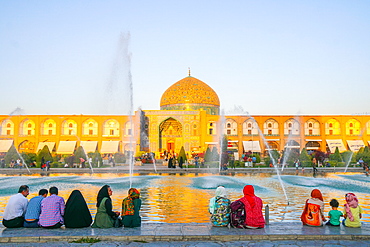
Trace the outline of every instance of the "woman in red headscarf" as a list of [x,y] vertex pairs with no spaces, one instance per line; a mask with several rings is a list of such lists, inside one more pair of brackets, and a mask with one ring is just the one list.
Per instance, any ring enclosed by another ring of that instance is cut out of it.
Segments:
[[254,187],[251,185],[246,185],[243,190],[244,196],[238,200],[241,201],[244,205],[246,218],[245,216],[245,227],[250,228],[264,228],[265,222],[262,211],[263,203],[261,199],[254,194]]
[[326,220],[323,213],[324,211],[324,204],[322,195],[320,190],[316,189],[313,189],[311,193],[311,198],[306,200],[305,207],[303,212],[301,216],[301,220],[303,224],[303,225],[314,226],[323,226],[323,222],[326,221]]

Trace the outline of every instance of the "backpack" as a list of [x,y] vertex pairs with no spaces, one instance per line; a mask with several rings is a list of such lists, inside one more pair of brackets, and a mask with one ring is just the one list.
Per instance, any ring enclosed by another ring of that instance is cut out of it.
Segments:
[[218,226],[226,226],[229,224],[230,218],[230,207],[229,209],[230,200],[225,198],[221,198],[220,196],[215,202],[214,212],[211,217],[211,221],[213,225]]
[[245,207],[243,203],[240,201],[239,200],[232,202],[230,205],[231,212],[230,215],[230,223],[232,227],[237,228],[246,228],[245,225],[246,216],[245,211]]

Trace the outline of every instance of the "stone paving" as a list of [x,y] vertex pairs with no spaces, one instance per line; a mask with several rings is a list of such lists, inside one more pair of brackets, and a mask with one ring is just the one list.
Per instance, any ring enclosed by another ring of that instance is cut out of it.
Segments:
[[[370,246],[370,224],[366,223],[360,228],[332,227],[327,226],[321,227],[313,227],[303,226],[298,222],[287,222],[283,223],[272,223],[263,229],[247,229],[249,230],[220,227],[213,227],[209,224],[185,224],[145,223],[139,228],[122,228],[100,229],[93,228],[71,229],[28,229],[24,228],[16,229],[8,229],[0,226],[0,246],[205,246],[209,247],[216,246],[313,246],[317,247],[322,246],[354,246],[358,247],[363,246]],[[93,239],[100,242],[92,243],[72,243],[83,238]]]

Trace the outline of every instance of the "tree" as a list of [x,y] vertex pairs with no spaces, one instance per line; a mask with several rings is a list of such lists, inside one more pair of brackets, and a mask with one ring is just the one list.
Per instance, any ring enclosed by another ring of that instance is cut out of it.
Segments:
[[16,149],[14,145],[12,145],[9,149],[4,158],[5,159],[5,163],[8,164],[13,160],[16,160],[20,158]]
[[178,157],[178,161],[180,161],[180,157],[182,157],[183,161],[183,162],[187,161],[187,159],[185,151],[183,146],[182,146],[179,153]]
[[338,147],[336,147],[334,154],[331,154],[330,156],[330,160],[339,162],[343,162],[342,156],[340,155]]
[[341,155],[343,159],[346,164],[355,163],[356,163],[356,154],[351,151],[346,151],[341,154]]
[[94,153],[89,153],[89,157],[93,158],[92,159],[92,163],[95,164],[93,165],[97,167],[98,165],[99,164],[100,164],[99,166],[101,166],[103,164],[101,154],[100,155],[99,151],[96,150]]
[[306,148],[303,148],[299,156],[299,161],[303,164],[301,165],[305,165],[306,166],[311,164],[311,158],[309,154],[307,152]]
[[[280,157],[280,153],[276,150],[269,150],[267,155],[264,158],[264,163],[267,165],[273,164],[275,161],[275,165],[277,164],[278,160]],[[271,160],[271,156],[273,158],[274,162]]]
[[218,147],[213,147],[212,151],[211,160],[212,161],[218,161],[220,159],[219,154],[217,148]]
[[44,162],[51,161],[49,162],[53,162],[53,158],[47,145],[45,145],[38,153],[36,158],[36,162],[40,164],[41,164],[42,158],[44,158]]
[[221,153],[223,153],[227,152],[228,142],[227,136],[225,135],[224,134],[221,140],[221,145],[222,149]]
[[79,146],[74,153],[74,162],[76,163],[80,163],[80,159],[83,158],[81,159],[87,160],[87,159],[86,155],[82,146]]
[[209,162],[213,160],[211,160],[212,158],[212,153],[209,147],[208,147],[206,151],[204,156],[204,160],[205,162]]

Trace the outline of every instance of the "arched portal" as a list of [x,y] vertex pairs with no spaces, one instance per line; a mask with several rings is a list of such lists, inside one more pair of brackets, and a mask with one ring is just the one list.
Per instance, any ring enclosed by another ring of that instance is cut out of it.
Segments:
[[178,121],[171,117],[161,123],[159,127],[159,147],[160,151],[162,151],[166,150],[169,152],[175,152],[179,151],[182,145],[182,124]]

